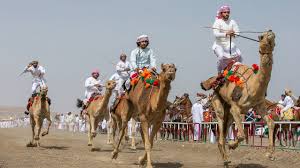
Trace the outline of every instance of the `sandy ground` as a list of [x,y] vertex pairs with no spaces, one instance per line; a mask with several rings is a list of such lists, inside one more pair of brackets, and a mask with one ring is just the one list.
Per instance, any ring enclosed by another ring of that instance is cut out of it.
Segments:
[[[30,148],[24,147],[29,140],[31,133],[29,128],[12,128],[8,129],[0,129],[0,168],[80,168],[84,167],[89,168],[124,168],[139,167],[137,164],[137,159],[143,152],[143,148],[140,143],[136,151],[131,150],[125,145],[117,160],[111,161],[112,146],[105,144],[106,139],[106,135],[98,135],[95,140],[97,148],[98,146],[100,151],[91,152],[87,144],[87,135],[80,133],[74,133],[51,130],[50,134],[42,138],[40,148]],[[171,168],[187,167],[188,168],[199,167],[203,168],[212,167],[223,167],[217,147],[217,145],[209,144],[196,144],[185,142],[157,141],[152,152],[152,161],[154,167]],[[276,161],[268,161],[264,156],[265,149],[244,147],[241,147],[235,151],[231,151],[231,167],[248,168],[253,167],[263,168],[268,167],[272,168],[289,167],[300,167],[300,153],[291,151],[276,151]]]

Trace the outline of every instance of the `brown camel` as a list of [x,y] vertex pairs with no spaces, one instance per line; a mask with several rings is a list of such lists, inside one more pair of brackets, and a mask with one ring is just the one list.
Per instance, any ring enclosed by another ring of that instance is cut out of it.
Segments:
[[192,107],[192,103],[190,99],[189,100],[189,95],[187,94],[182,95],[184,96],[178,97],[176,95],[176,98],[173,103],[173,106],[177,107],[178,111],[180,112],[182,117],[182,121],[180,122],[192,122],[192,115],[191,111]]
[[[127,94],[128,102],[130,102],[126,108],[128,116],[126,117],[127,121],[122,121],[122,128],[118,143],[114,150],[112,154],[112,158],[116,159],[118,155],[119,149],[120,144],[125,132],[126,124],[131,117],[138,118],[141,123],[141,131],[143,143],[144,143],[145,151],[144,155],[138,158],[139,164],[144,164],[147,160],[147,168],[152,168],[151,157],[151,150],[153,146],[153,141],[156,134],[161,126],[164,119],[166,113],[167,103],[167,98],[169,94],[171,87],[171,82],[175,79],[176,69],[175,64],[162,64],[161,67],[162,71],[157,77],[159,81],[159,86],[152,86],[149,88],[145,88],[143,80],[139,80],[135,87],[130,90]],[[151,131],[149,137],[149,127],[153,126]]]
[[[284,136],[284,141],[286,142],[286,146],[287,146],[287,142],[288,136],[292,139],[292,146],[290,143],[289,146],[295,147],[297,142],[297,127],[300,125],[296,124],[292,124],[290,128],[290,125],[288,124],[282,124],[281,126],[281,130],[278,129],[280,129],[279,125],[276,125],[274,130],[274,134],[275,134],[278,132],[280,141],[280,145],[283,146],[281,134],[285,135]],[[266,99],[267,109],[269,112],[269,116],[272,120],[277,121],[281,121],[280,118],[280,112],[281,108],[278,105],[278,103],[274,103]],[[300,121],[300,109],[295,106],[293,109],[294,119],[291,121]],[[275,140],[275,135],[274,136],[274,142]]]
[[[108,118],[109,113],[108,106],[109,100],[113,90],[116,86],[116,82],[112,80],[110,80],[106,82],[105,87],[106,89],[104,95],[99,95],[95,96],[93,101],[89,104],[86,110],[88,118],[89,127],[88,132],[88,146],[92,146],[91,151],[94,151],[95,149],[93,141],[93,138],[95,138],[97,133],[96,134],[96,130],[100,121],[101,121],[105,118]],[[76,107],[81,107],[79,106],[78,106]]]
[[230,161],[228,161],[227,151],[225,149],[225,138],[227,134],[228,129],[234,120],[238,130],[237,137],[235,141],[230,141],[228,145],[230,149],[234,149],[238,146],[239,142],[243,141],[245,137],[244,130],[242,124],[241,114],[246,114],[250,108],[255,108],[258,114],[260,115],[267,121],[269,129],[269,149],[267,155],[268,157],[273,158],[272,155],[274,151],[273,135],[274,127],[274,121],[269,119],[265,105],[265,98],[266,92],[271,76],[272,67],[273,61],[273,51],[275,44],[275,35],[272,31],[268,31],[263,33],[259,38],[260,67],[260,70],[255,74],[248,66],[244,65],[240,65],[234,74],[238,75],[242,78],[244,82],[242,86],[238,86],[233,82],[226,81],[223,85],[216,89],[213,96],[212,103],[213,106],[216,111],[217,115],[219,131],[219,140],[218,145],[219,149],[224,161],[224,165],[227,166]]
[[48,88],[46,87],[42,88],[41,89],[40,94],[34,97],[34,99],[32,105],[29,110],[30,116],[30,120],[32,131],[32,139],[27,145],[27,147],[39,147],[40,145],[39,141],[40,137],[41,127],[42,129],[44,119],[46,118],[48,121],[48,126],[46,130],[42,133],[42,136],[44,136],[48,134],[49,133],[49,129],[51,125],[52,122],[50,118],[50,110],[49,105],[47,100],[47,96]]

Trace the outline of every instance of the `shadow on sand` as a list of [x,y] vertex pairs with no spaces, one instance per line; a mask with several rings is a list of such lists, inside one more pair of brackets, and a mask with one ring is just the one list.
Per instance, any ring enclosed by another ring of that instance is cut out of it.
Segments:
[[255,164],[249,163],[251,164],[239,164],[232,167],[237,168],[267,168],[267,166],[264,166],[259,164]]
[[41,146],[41,148],[48,149],[61,150],[66,150],[70,147],[62,146]]
[[168,162],[166,163],[153,163],[153,167],[156,168],[182,168],[183,166],[183,164],[182,163],[174,162]]

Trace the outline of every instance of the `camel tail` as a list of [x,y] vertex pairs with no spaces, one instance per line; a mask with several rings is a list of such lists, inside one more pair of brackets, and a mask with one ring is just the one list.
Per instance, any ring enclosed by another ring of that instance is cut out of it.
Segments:
[[77,99],[76,107],[77,106],[79,108],[83,107],[83,100]]

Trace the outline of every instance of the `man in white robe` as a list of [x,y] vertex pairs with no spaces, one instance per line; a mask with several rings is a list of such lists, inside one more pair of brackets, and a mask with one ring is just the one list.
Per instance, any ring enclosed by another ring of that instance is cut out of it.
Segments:
[[242,62],[241,52],[240,51],[233,42],[234,36],[239,34],[239,28],[237,24],[234,20],[230,19],[229,20],[230,11],[230,7],[228,6],[222,6],[218,11],[216,19],[213,25],[213,32],[216,40],[213,45],[212,48],[217,57],[217,67],[218,73],[222,73],[220,72],[225,69],[229,63],[233,61],[236,62]]
[[[38,92],[38,89],[45,88],[47,87],[45,77],[44,79],[45,72],[45,68],[40,65],[38,61],[31,61],[28,66],[26,66],[22,74],[24,73],[28,73],[30,72],[33,78],[32,83],[31,94],[32,94],[30,98],[28,100],[27,107],[27,111],[25,111],[25,114],[28,115],[29,113],[29,109],[33,101],[33,97],[35,97]],[[48,102],[50,106],[50,100],[48,97]]]
[[[131,82],[127,80],[130,78],[130,71],[133,69],[130,63],[127,61],[126,60],[127,57],[126,54],[122,53],[120,56],[120,60],[116,66],[116,70],[118,75],[119,75],[119,78],[117,86],[118,94],[119,96],[123,96],[121,95],[124,94],[125,90],[123,88],[123,84],[128,90]],[[124,84],[125,82],[125,86]]]
[[291,99],[292,93],[292,91],[288,89],[285,90],[285,95],[286,95],[285,97],[282,106],[283,104],[283,109],[281,109],[280,114],[282,120],[284,116],[284,112],[285,114],[289,109],[290,111],[293,106],[294,108],[294,102],[292,98]]
[[192,109],[192,115],[194,126],[194,140],[197,141],[198,141],[201,136],[201,124],[203,120],[203,107],[201,103],[200,104],[201,99],[202,98],[197,96],[196,99],[197,99],[195,104],[193,104]]

